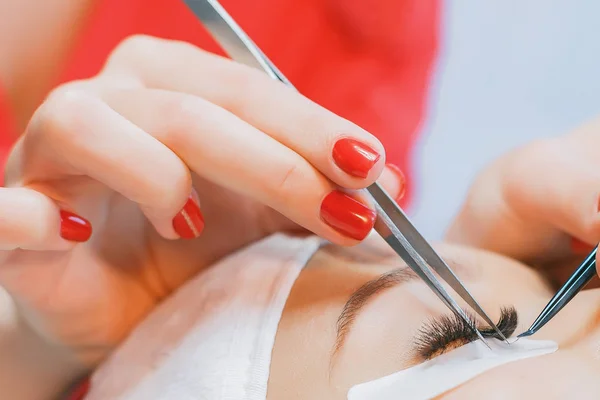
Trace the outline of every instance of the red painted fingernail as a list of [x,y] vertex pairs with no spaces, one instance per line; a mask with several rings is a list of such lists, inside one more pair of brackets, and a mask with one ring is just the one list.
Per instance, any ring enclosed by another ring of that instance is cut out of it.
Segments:
[[194,193],[189,196],[189,197],[183,208],[173,219],[173,227],[179,236],[184,239],[193,239],[199,236],[205,227],[204,219]]
[[68,397],[67,400],[83,400],[89,391],[90,387],[90,382],[89,378],[87,378],[79,384],[78,385]]
[[358,201],[344,193],[339,191],[333,191],[326,196],[321,205],[321,217],[324,222],[339,232],[347,236],[357,240],[362,240],[367,236],[373,227],[376,217],[376,213]]
[[346,138],[337,141],[333,148],[333,158],[338,167],[347,173],[355,177],[366,178],[369,172],[380,158],[380,154],[370,147],[354,139]]
[[574,253],[577,253],[586,254],[590,252],[594,249],[595,246],[590,245],[578,239],[573,237],[572,239],[571,237],[571,248]]
[[385,165],[390,169],[390,170],[396,174],[398,180],[399,190],[395,200],[399,204],[406,192],[406,179],[404,174],[400,168],[393,164],[389,163]]
[[85,219],[73,213],[64,210],[60,210],[61,225],[60,232],[61,237],[69,241],[80,242],[84,242],[88,240],[92,233],[92,228],[90,223]]

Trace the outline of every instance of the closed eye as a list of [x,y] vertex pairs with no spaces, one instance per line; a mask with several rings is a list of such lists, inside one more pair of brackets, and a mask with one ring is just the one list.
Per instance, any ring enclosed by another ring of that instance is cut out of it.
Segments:
[[[445,315],[431,320],[421,327],[415,340],[415,349],[417,357],[424,361],[434,358],[449,351],[474,341],[478,338],[476,334],[465,320],[455,315],[449,316]],[[514,306],[501,308],[501,315],[497,326],[502,333],[508,338],[513,334],[517,327],[518,323],[518,315]],[[483,337],[501,339],[495,330],[489,327],[478,327]],[[475,317],[471,316],[472,321],[475,321]]]

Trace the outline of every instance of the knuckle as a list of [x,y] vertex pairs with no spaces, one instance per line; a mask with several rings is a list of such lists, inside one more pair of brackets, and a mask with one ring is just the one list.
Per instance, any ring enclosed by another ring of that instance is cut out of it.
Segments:
[[230,68],[225,72],[224,78],[231,82],[242,91],[245,89],[253,89],[258,83],[262,83],[265,81],[266,75],[263,73],[253,68],[240,64],[232,63]]
[[198,126],[203,125],[206,119],[208,103],[202,99],[191,95],[184,94],[166,98],[163,107],[163,112],[171,117],[168,128],[165,133],[167,137],[162,139],[175,146],[185,144],[185,135],[198,130]]
[[182,54],[193,52],[206,56],[215,57],[215,55],[188,42],[179,40],[167,40],[163,39],[162,41],[172,48],[175,51]]
[[131,56],[144,58],[150,55],[156,54],[157,50],[157,43],[159,39],[154,38],[148,35],[140,34],[135,34],[130,36],[129,36],[123,40],[116,46],[111,55],[108,62],[110,64],[116,61],[118,61],[125,57],[131,57]]
[[[262,94],[260,97],[269,92],[266,88],[272,87],[275,82],[270,79],[266,74],[256,69],[241,64],[231,63],[226,68],[222,68],[218,73],[221,81],[231,87],[236,88],[235,92],[239,95],[224,96],[216,101],[224,108],[229,110],[244,111],[241,110],[249,99],[256,98],[256,94]],[[227,95],[227,91],[222,91],[223,95]],[[217,97],[220,94],[216,93]]]
[[513,177],[518,177],[523,176],[523,171],[527,171],[533,168],[544,168],[550,160],[555,163],[563,160],[564,148],[565,144],[555,138],[542,138],[533,141],[510,152],[492,165],[497,165],[506,170],[507,175]]
[[28,130],[31,134],[49,136],[53,138],[63,138],[76,132],[85,130],[81,129],[81,125],[85,124],[85,115],[90,106],[89,95],[83,91],[70,86],[66,86],[54,90],[36,112],[32,119]]
[[142,65],[146,63],[152,62],[156,63],[166,57],[172,57],[178,54],[185,54],[185,52],[194,51],[202,53],[208,53],[191,44],[186,42],[166,39],[143,34],[134,34],[121,41],[115,48],[110,55],[106,64],[108,69],[116,65],[130,65],[132,61],[137,64]]

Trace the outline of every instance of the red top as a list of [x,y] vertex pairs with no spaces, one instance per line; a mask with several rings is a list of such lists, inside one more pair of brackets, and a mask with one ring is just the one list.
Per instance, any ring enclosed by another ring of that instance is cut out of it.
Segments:
[[[224,6],[280,69],[303,94],[338,114],[360,125],[378,137],[386,148],[388,161],[395,163],[410,176],[410,151],[425,110],[428,83],[437,49],[439,0],[221,0]],[[206,49],[220,51],[184,3],[176,0],[98,0],[85,29],[72,50],[57,83],[92,76],[99,71],[111,50],[125,37],[137,33],[188,41]],[[4,155],[15,137],[7,104],[3,104],[0,90],[0,157]]]

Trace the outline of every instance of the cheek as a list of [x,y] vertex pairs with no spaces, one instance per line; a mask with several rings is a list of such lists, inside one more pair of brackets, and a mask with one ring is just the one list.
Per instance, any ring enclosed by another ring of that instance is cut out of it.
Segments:
[[538,399],[596,399],[600,390],[600,373],[599,366],[586,362],[587,355],[570,351],[560,351],[551,355],[506,364],[482,375],[439,397],[444,400],[458,400],[474,398],[497,399],[519,399],[523,398]]

